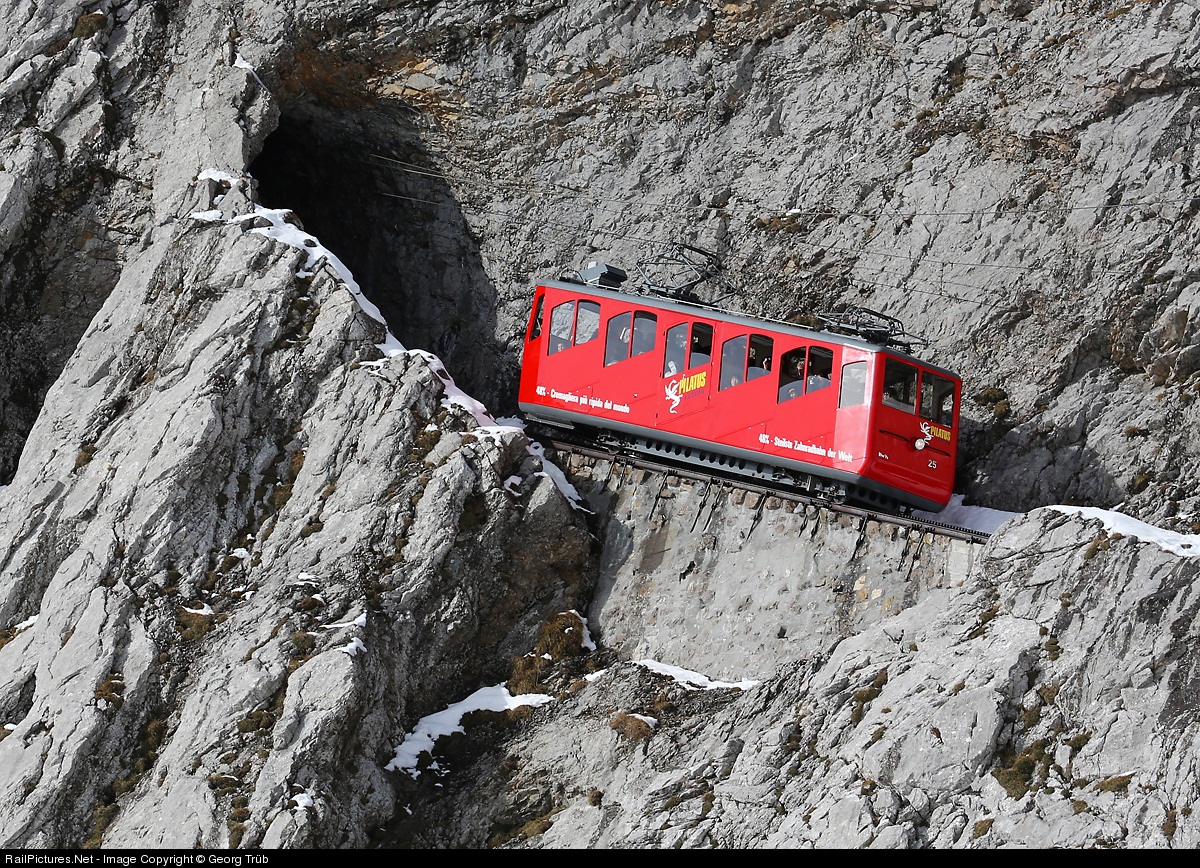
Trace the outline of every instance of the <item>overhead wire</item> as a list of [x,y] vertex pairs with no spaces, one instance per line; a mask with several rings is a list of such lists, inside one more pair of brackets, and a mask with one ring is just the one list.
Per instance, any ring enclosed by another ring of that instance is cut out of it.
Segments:
[[[911,286],[884,283],[853,274],[839,275],[847,280],[876,287],[928,295],[954,301],[985,307],[1002,312],[1020,312],[1021,309],[982,300],[966,298],[959,295]],[[661,239],[653,239],[607,229],[567,224],[543,218],[539,223],[539,228],[550,227],[561,231],[544,233],[564,237],[566,232],[576,235],[597,234],[652,245],[660,245],[664,243]],[[461,210],[464,204],[456,201],[442,202],[411,196],[380,191],[380,196],[440,207],[458,206]],[[516,222],[519,217],[499,211],[469,204],[465,206],[477,214],[485,214],[498,217],[505,222]],[[902,280],[930,284],[932,280],[880,269],[870,270],[895,275]],[[797,269],[801,275],[816,278],[828,278],[830,275],[805,269]],[[938,282],[978,290],[983,288],[968,284],[939,280]]]
[[[871,212],[791,208],[784,212],[785,216],[836,217],[861,217],[875,220],[887,216],[897,216],[901,218],[990,215],[1003,206],[1001,201],[991,206],[977,209],[903,212],[893,207],[890,211]],[[1089,205],[1032,207],[1028,206],[1005,208],[1008,212],[1043,213],[1107,210],[1120,208],[1155,207],[1177,204],[1193,204],[1200,201],[1200,193],[1192,196],[1175,199],[1149,200],[1124,203],[1105,203]],[[696,209],[715,211],[732,211],[758,215],[762,212],[747,206],[709,205],[702,204],[688,205],[673,203],[654,203],[654,207],[688,211]],[[456,180],[462,183],[473,183],[469,179],[452,176],[438,170],[429,171],[429,167],[378,154],[371,154],[372,157],[412,168],[418,173],[440,177],[448,181]],[[619,202],[624,200],[600,196],[591,190],[554,182],[542,182],[541,187],[550,186],[579,195],[594,195],[603,200]],[[508,181],[512,185],[529,186],[518,181]],[[496,179],[487,179],[486,183],[495,184]]]
[[[1003,269],[1031,272],[1052,270],[1055,266],[1046,265],[943,259],[875,250],[865,247],[859,247],[794,239],[795,243],[824,250],[835,250],[861,256],[869,256],[940,265]],[[439,179],[449,184],[479,187],[491,190],[502,184],[529,192],[533,191],[532,185],[515,181],[477,180],[423,167],[417,164],[376,154],[370,156],[396,165],[406,173]],[[625,209],[608,208],[602,205],[594,205],[593,209],[618,214],[627,214],[627,201],[548,182],[545,186],[555,187],[578,195],[587,195],[602,201],[614,202],[626,205]],[[974,211],[921,212],[907,215],[895,210],[892,215],[904,219],[913,216],[960,216],[968,214],[990,214],[996,209],[992,208]],[[685,206],[668,203],[653,203],[652,208],[693,209],[697,207],[721,211],[739,211],[757,214],[761,213],[747,208],[741,209],[711,206]],[[798,214],[794,208],[783,216],[872,216],[878,219],[884,215],[871,215],[842,212],[812,211]],[[1126,277],[1136,275],[1136,270],[1120,269],[1093,269],[1093,273]],[[1168,204],[1164,201],[1155,203],[1122,203],[1121,208],[1135,205]],[[1200,196],[1176,201],[1187,203],[1196,202]],[[1118,206],[1086,206],[1092,209]],[[1087,210],[1083,207],[1074,210]]]

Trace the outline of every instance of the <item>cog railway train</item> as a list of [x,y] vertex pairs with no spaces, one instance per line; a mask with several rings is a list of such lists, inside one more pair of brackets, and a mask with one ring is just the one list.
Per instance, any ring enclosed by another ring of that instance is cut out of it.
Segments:
[[766,479],[820,495],[895,510],[942,510],[953,494],[962,381],[954,373],[919,360],[901,349],[852,336],[722,312],[707,306],[649,295],[628,294],[616,288],[562,280],[537,284],[526,334],[519,391],[519,409],[533,422],[585,431],[594,439],[619,443],[652,456],[707,466],[719,471]]

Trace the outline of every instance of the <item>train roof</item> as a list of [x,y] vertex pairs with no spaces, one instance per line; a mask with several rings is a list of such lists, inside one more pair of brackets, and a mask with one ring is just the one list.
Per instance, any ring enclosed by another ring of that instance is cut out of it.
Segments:
[[956,373],[912,355],[904,350],[870,342],[856,337],[829,331],[811,329],[782,321],[758,318],[729,312],[711,306],[664,298],[660,296],[624,292],[594,285],[560,280],[537,281],[537,287],[547,287],[605,298],[611,298],[656,309],[673,311],[693,316],[700,315],[706,318],[790,334],[804,338],[850,346],[874,352],[882,352],[896,357],[910,360],[926,368],[956,379],[961,379]]

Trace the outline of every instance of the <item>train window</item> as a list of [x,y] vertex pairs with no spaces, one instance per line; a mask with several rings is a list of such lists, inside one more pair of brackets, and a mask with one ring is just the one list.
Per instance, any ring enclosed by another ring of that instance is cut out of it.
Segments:
[[548,343],[548,354],[553,354],[570,347],[575,315],[575,301],[569,301],[554,307],[551,313],[550,336]]
[[600,303],[589,301],[579,301],[575,336],[575,346],[590,342],[599,336],[600,328]]
[[752,335],[750,339],[747,370],[747,381],[768,375],[771,369],[773,352],[773,339],[762,335]]
[[820,347],[813,347],[809,354],[805,393],[811,393],[831,385],[833,366],[833,351]]
[[839,407],[848,407],[861,405],[866,403],[867,395],[867,361],[860,361],[843,365],[841,379]]
[[719,391],[741,384],[744,380],[748,335],[742,335],[726,341],[722,347]]
[[779,403],[790,400],[803,394],[803,386],[806,348],[802,347],[783,354],[780,365]]
[[634,314],[633,323],[632,349],[631,357],[635,357],[654,350],[656,342],[657,319],[654,314],[639,311]]
[[918,370],[913,366],[888,357],[885,366],[883,396],[883,404],[911,413],[915,413]]
[[545,297],[544,293],[537,296],[535,308],[535,312],[528,340],[531,341],[539,337],[542,332]]
[[668,377],[682,372],[685,364],[687,342],[688,324],[684,323],[667,330],[667,343],[663,376]]
[[693,368],[710,363],[713,343],[713,327],[706,324],[698,323],[693,325],[688,368]]
[[608,321],[605,349],[604,365],[607,366],[628,359],[631,336],[631,326],[632,314],[627,312],[613,317]]
[[946,427],[951,427],[953,423],[955,385],[953,381],[925,371],[922,375],[921,398],[921,416]]

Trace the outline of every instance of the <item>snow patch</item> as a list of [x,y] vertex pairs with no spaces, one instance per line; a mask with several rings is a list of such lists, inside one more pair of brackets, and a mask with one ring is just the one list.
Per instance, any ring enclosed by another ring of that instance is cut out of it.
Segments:
[[316,805],[314,799],[306,792],[302,792],[291,797],[290,800],[294,805],[294,810],[299,811],[310,809],[315,809]]
[[731,682],[713,681],[703,674],[648,659],[632,661],[638,665],[657,673],[673,678],[676,682],[690,689],[733,689],[748,690],[761,684],[756,680],[744,680],[737,682]]
[[568,612],[578,617],[582,624],[583,628],[583,637],[580,643],[584,649],[590,651],[596,651],[597,647],[591,636],[587,619],[580,613],[576,610],[572,609]]
[[238,52],[232,65],[237,68],[248,70],[258,84],[263,90],[267,90],[265,85],[257,73],[254,67]]
[[396,755],[384,768],[391,771],[404,771],[415,779],[421,773],[417,770],[418,760],[422,753],[432,753],[437,738],[447,735],[466,732],[461,723],[463,716],[475,711],[486,710],[497,712],[528,706],[538,707],[554,700],[551,696],[543,694],[527,694],[513,696],[503,684],[479,689],[463,700],[450,706],[444,710],[422,718],[396,749]]
[[1184,557],[1200,557],[1200,534],[1182,534],[1152,525],[1114,511],[1097,508],[1060,505],[1046,507],[1067,515],[1077,514],[1086,519],[1096,519],[1102,522],[1106,531],[1137,539],[1157,545],[1165,551]]
[[1022,514],[977,506],[967,506],[963,504],[964,495],[955,493],[945,509],[940,512],[914,511],[913,515],[918,518],[953,525],[967,529],[989,534],[993,533],[1008,520]]
[[337,629],[345,627],[365,627],[367,623],[367,616],[365,612],[356,617],[353,621],[335,623],[321,626],[321,629],[328,630]]
[[359,637],[354,637],[344,646],[337,649],[351,657],[357,656],[357,654],[366,652],[366,647]]
[[538,458],[541,462],[543,470],[535,475],[551,479],[561,492],[568,500],[574,509],[592,514],[590,510],[583,506],[582,498],[574,487],[567,479],[562,470],[545,457],[544,448],[542,444],[531,441],[528,448],[529,453]]

